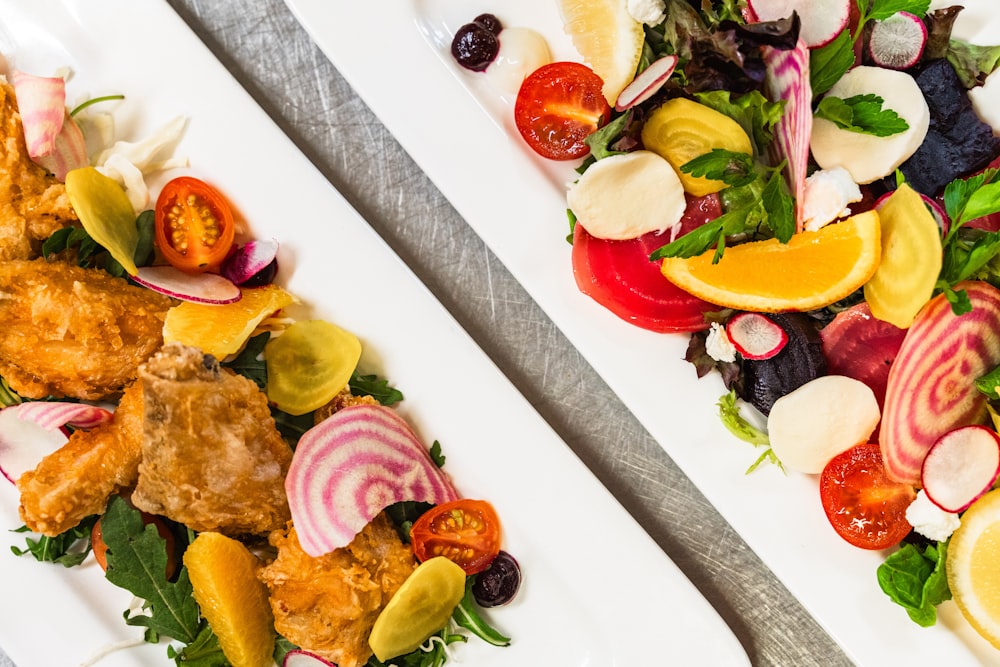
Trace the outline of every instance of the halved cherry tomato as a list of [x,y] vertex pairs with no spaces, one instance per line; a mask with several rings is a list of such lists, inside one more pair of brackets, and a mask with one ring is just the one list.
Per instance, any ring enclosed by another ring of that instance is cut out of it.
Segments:
[[[146,525],[151,524],[155,526],[160,537],[164,539],[167,555],[167,559],[165,576],[169,581],[176,572],[178,564],[176,541],[174,536],[169,527],[162,518],[143,512],[142,517]],[[104,541],[100,518],[92,526],[91,537],[91,546],[95,559],[102,569],[107,571],[107,546]]]
[[461,499],[435,506],[420,517],[411,527],[411,540],[415,557],[422,562],[435,556],[444,556],[461,566],[467,574],[474,574],[487,568],[498,554],[501,540],[501,526],[494,508],[485,500]]
[[878,444],[860,444],[832,458],[820,475],[820,492],[823,508],[834,530],[849,543],[860,548],[876,550],[888,548],[899,543],[913,529],[905,517],[906,510],[917,494],[911,485],[890,480],[886,474]]
[[537,69],[522,82],[515,104],[515,123],[520,133],[531,148],[541,156],[555,160],[569,160],[585,156],[590,151],[584,139],[610,119],[610,109],[602,93],[603,81],[587,66],[573,62],[553,62]]
[[[574,233],[572,256],[573,269],[578,288],[619,317],[637,326],[657,332],[690,332],[709,328],[703,314],[721,309],[688,293],[665,278],[660,271],[659,263],[648,260],[651,253],[668,242],[668,236],[651,233],[629,240],[603,240],[592,236],[577,223]],[[721,206],[716,194],[700,198],[688,197],[688,206],[681,224],[683,233],[721,215]]]
[[184,176],[173,179],[166,184],[157,199],[155,211],[155,229],[156,243],[166,260],[177,269],[189,272],[202,272],[217,269],[227,257],[233,244],[235,226],[232,213],[224,198],[215,188],[196,178]]

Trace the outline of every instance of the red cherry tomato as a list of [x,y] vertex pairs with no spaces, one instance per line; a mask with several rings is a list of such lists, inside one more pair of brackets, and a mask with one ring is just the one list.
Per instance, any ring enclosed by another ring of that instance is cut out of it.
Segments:
[[530,147],[541,156],[555,160],[569,160],[585,156],[590,151],[584,139],[610,119],[610,109],[602,93],[603,81],[589,68],[576,62],[554,62],[537,69],[522,82],[515,104],[514,114],[516,127]]
[[917,495],[912,485],[891,481],[886,474],[879,444],[860,444],[834,457],[823,470],[820,477],[820,492],[823,508],[834,530],[849,543],[860,548],[876,550],[888,548],[899,543],[913,529],[905,517],[905,511]]
[[[160,536],[164,539],[167,553],[166,577],[168,581],[176,572],[178,563],[177,556],[176,540],[170,529],[162,518],[143,512],[142,517],[146,525],[153,524]],[[91,536],[91,545],[93,553],[97,562],[103,570],[107,571],[107,546],[103,539],[103,535],[100,518],[92,527]]]
[[[659,262],[649,261],[649,255],[668,241],[668,236],[650,233],[634,239],[624,241],[599,239],[592,236],[578,223],[575,227],[572,256],[573,268],[578,288],[619,317],[637,326],[657,332],[688,332],[702,330],[708,327],[703,314],[721,309],[690,294],[667,280],[660,271]],[[713,194],[707,197],[689,199],[688,208],[682,221],[681,234],[722,214],[717,196]]]
[[201,180],[191,177],[179,177],[167,182],[157,200],[155,210],[155,232],[156,244],[166,260],[177,269],[189,272],[202,272],[217,269],[227,257],[233,245],[235,226],[231,210],[222,195],[214,188]]
[[501,534],[500,521],[492,505],[483,500],[461,499],[436,506],[424,513],[411,527],[411,540],[415,557],[422,562],[435,556],[445,556],[463,568],[467,574],[474,574],[488,568],[500,550]]

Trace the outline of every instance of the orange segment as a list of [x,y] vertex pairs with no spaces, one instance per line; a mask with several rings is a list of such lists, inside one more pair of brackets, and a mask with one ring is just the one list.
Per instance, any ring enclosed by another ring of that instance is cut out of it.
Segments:
[[169,310],[165,319],[163,331],[164,343],[178,342],[201,349],[205,353],[221,359],[238,351],[263,319],[296,301],[293,295],[274,285],[257,288],[242,288],[242,299],[231,304],[215,305],[184,302]]
[[681,288],[706,301],[723,307],[760,312],[802,311],[823,307],[847,296],[867,282],[878,266],[880,255],[880,230],[878,213],[868,211],[815,231],[796,234],[788,244],[782,244],[776,239],[747,243],[727,248],[718,264],[712,263],[715,250],[710,250],[694,258],[664,258],[661,268],[663,275]]
[[198,535],[185,552],[183,560],[189,574],[194,597],[215,634],[226,658],[235,667],[268,667],[272,665],[275,640],[274,622],[265,585],[256,578],[258,560],[242,543],[215,532],[203,532]]
[[986,639],[996,647],[1000,649],[1000,490],[994,490],[981,497],[962,515],[961,524],[952,535],[948,548],[946,570],[949,586],[956,603],[970,624]]

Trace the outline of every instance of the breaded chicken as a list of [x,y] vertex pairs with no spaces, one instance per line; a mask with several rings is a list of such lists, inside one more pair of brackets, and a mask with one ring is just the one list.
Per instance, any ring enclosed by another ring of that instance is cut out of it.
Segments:
[[268,587],[276,630],[290,641],[342,667],[360,667],[373,655],[367,642],[376,618],[392,596],[417,566],[410,547],[403,544],[387,516],[383,512],[361,531],[349,545],[317,558],[306,554],[302,549],[293,526],[271,534],[270,543],[279,550],[277,558],[259,572],[259,577]]
[[198,349],[173,343],[166,345],[139,369],[139,380],[143,388],[145,406],[142,451],[138,482],[132,497],[133,504],[140,509],[172,519],[198,531],[215,531],[234,537],[249,534],[264,535],[285,525],[290,516],[283,484],[293,452],[277,430],[265,396],[253,382],[222,367],[214,357],[203,355]]
[[371,396],[367,395],[356,396],[352,394],[349,388],[346,387],[326,404],[315,411],[313,417],[315,425],[319,423],[343,408],[355,405],[378,405],[379,403],[376,399]]
[[70,203],[64,185],[46,170],[32,161],[28,154],[20,115],[17,108],[13,87],[0,76],[0,131],[3,143],[0,152],[0,261],[16,259],[30,259],[39,256],[42,241],[59,229],[78,222]]
[[143,400],[141,386],[135,383],[126,390],[112,420],[89,431],[76,430],[63,447],[43,459],[36,468],[23,474],[16,482],[21,494],[19,511],[22,519],[31,530],[50,536],[55,536],[75,526],[85,517],[103,512],[109,497],[118,490],[130,487],[136,482],[141,451]]
[[169,298],[97,270],[88,270],[69,264],[39,260],[0,262],[0,375],[23,397],[40,399],[49,396],[96,400],[115,395],[136,378],[138,366],[161,346],[163,321],[172,302]]

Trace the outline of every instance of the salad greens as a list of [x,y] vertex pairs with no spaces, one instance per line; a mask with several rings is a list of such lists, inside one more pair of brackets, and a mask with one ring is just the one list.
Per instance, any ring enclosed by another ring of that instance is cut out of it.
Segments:
[[815,117],[830,120],[843,129],[883,137],[905,132],[909,127],[908,123],[893,110],[885,108],[883,98],[874,94],[857,95],[844,99],[829,95],[824,97],[819,103]]
[[[30,554],[39,562],[52,562],[68,567],[76,566],[83,562],[91,550],[91,530],[98,517],[94,516],[85,519],[76,526],[56,536],[52,537],[41,535],[37,537],[26,537],[26,548],[11,546],[11,551],[18,556]],[[30,532],[26,525],[12,531],[22,533]]]
[[898,550],[889,556],[877,571],[878,582],[883,591],[895,602],[905,608],[910,618],[924,628],[936,624],[936,605],[952,598],[945,574],[945,565],[947,549],[947,542],[927,545],[923,550],[912,543],[907,542]]

